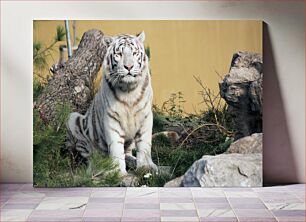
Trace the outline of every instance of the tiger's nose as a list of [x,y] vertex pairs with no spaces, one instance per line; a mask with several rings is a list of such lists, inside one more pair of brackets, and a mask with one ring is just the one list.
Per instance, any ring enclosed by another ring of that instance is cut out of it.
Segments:
[[128,70],[129,72],[133,67],[133,65],[127,66],[128,65],[124,65],[124,68]]

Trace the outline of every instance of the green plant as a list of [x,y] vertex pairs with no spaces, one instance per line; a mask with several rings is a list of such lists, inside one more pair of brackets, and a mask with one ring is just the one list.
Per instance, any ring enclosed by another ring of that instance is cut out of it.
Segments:
[[121,178],[117,164],[115,164],[111,158],[106,156],[95,149],[91,154],[88,161],[88,165],[83,165],[77,169],[73,176],[73,186],[94,186],[99,187],[106,186],[110,187],[111,186],[119,186],[120,182],[121,182]]
[[39,96],[42,92],[44,87],[38,79],[34,76],[33,79],[33,101],[35,102]]
[[34,153],[34,186],[39,187],[59,187],[82,186],[117,186],[121,180],[116,164],[113,163],[112,159],[103,155],[96,151],[93,151],[89,159],[88,165],[84,164],[76,164],[71,157],[71,153],[66,149],[65,145],[67,132],[65,124],[69,114],[72,110],[68,104],[62,104],[57,106],[57,117],[53,124],[47,125],[41,119],[37,110],[34,110],[34,117],[33,128],[34,133],[33,137]]
[[171,94],[169,99],[163,105],[161,109],[155,106],[153,108],[153,132],[156,133],[170,129],[176,129],[181,132],[181,137],[178,141],[174,143],[162,135],[156,136],[152,142],[152,157],[154,162],[161,166],[169,166],[172,168],[172,172],[169,178],[172,178],[183,175],[195,161],[199,159],[204,155],[215,155],[225,152],[233,141],[233,129],[230,115],[228,114],[226,104],[221,104],[221,98],[219,94],[215,94],[203,84],[199,78],[195,79],[200,85],[202,90],[200,91],[206,108],[199,113],[195,114],[188,114],[184,112],[183,106],[185,102],[182,92]]
[[[34,165],[33,173],[34,179],[34,185],[42,187],[66,186],[71,183],[69,176],[69,171],[65,172],[65,171],[69,166],[69,159],[67,155],[63,155],[63,147],[65,143],[66,135],[66,130],[64,126],[64,121],[60,118],[55,120],[55,125],[46,125],[41,119],[38,111],[34,109],[33,133]],[[70,109],[69,105],[62,105],[57,108],[57,112],[67,117]]]
[[169,179],[183,175],[195,161],[199,159],[204,155],[214,155],[222,153],[226,151],[231,143],[232,143],[232,139],[228,138],[220,139],[217,145],[212,144],[202,143],[195,144],[191,146],[172,144],[169,139],[161,135],[154,138],[152,142],[152,158],[155,163],[160,166],[170,166],[172,169],[172,175],[167,178],[171,178]]
[[149,59],[150,61],[151,57],[151,51],[149,46],[145,47],[145,52]]
[[136,169],[134,173],[137,178],[137,182],[138,186],[143,187],[143,186],[152,187],[160,187],[164,186],[164,184],[170,180],[170,175],[165,174],[161,174],[157,172],[152,172],[152,171],[147,169],[147,168],[142,167],[137,169]]
[[63,41],[66,34],[63,26],[57,26],[56,31],[56,33],[54,37],[52,42],[51,42],[49,46],[43,47],[41,43],[37,41],[34,41],[33,45],[34,51],[33,49],[33,53],[34,65],[35,63],[35,59],[43,55],[47,56],[49,54],[45,54],[47,53],[51,50],[56,43],[60,41]]
[[189,148],[185,147],[179,147],[176,145],[172,145],[170,141],[166,137],[161,135],[156,137],[152,142],[152,160],[160,166],[170,166],[173,171],[172,175],[170,177],[175,177],[183,175],[186,172],[193,162],[200,158],[208,151],[207,147],[199,146],[194,146]]
[[153,105],[152,112],[153,110],[153,134],[159,132],[163,131],[164,130],[165,126],[168,122],[165,115],[162,112],[156,105]]
[[53,58],[51,53],[55,44],[59,42],[59,41],[63,41],[66,34],[64,28],[61,26],[57,26],[56,31],[56,33],[52,41],[49,46],[43,46],[43,44],[37,40],[33,40],[33,58],[34,72],[34,76],[40,80],[42,82],[46,83],[48,79],[48,76],[45,76],[44,73],[49,71],[50,66],[47,61],[49,57]]
[[186,102],[183,97],[183,93],[179,91],[178,93],[171,93],[170,98],[166,101],[163,104],[161,110],[166,113],[171,117],[174,118],[178,117],[179,118],[183,116],[184,114],[184,112],[183,107],[185,102]]

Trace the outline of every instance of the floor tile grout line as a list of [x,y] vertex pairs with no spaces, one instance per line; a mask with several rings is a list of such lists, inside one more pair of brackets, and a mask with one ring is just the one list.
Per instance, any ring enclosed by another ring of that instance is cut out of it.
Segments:
[[[7,199],[3,204],[3,206],[1,206],[1,209],[7,204],[11,197],[9,199],[8,197],[8,201]],[[1,198],[0,197],[0,199],[1,199]]]
[[29,221],[28,220],[32,214],[35,209],[31,209],[31,213],[25,218],[25,221]]
[[91,198],[93,192],[93,188],[91,186],[90,190],[90,194],[89,194],[87,202],[83,211],[83,213],[81,217],[82,222],[86,219],[84,219],[85,212],[88,206],[90,198]]
[[272,212],[269,208],[267,204],[265,202],[260,196],[258,193],[258,191],[257,193],[254,189],[254,191],[257,195],[259,200],[261,201],[270,213],[276,221],[280,221],[278,219]]
[[[0,209],[2,209],[8,202],[12,197],[14,194],[7,199],[9,200],[7,200],[3,203],[3,207],[2,205]],[[14,193],[18,191],[24,186],[27,184],[23,184],[22,186],[15,191],[10,191]],[[0,201],[1,199],[1,192],[3,192],[2,188],[0,191]]]
[[235,211],[233,207],[228,198],[229,198],[223,188],[222,189],[222,190],[228,203],[229,203],[230,208],[233,212],[238,222],[240,222],[240,218],[239,220],[238,216]]
[[258,192],[257,192],[253,189],[252,189],[255,194],[256,192],[257,197],[266,208],[269,212],[270,210],[269,208],[268,205],[266,205],[264,201],[260,196]]
[[[289,190],[289,193],[293,194],[296,198],[300,200],[304,203],[305,203],[305,198],[300,198],[295,192],[290,190],[291,189],[287,189]],[[304,191],[304,197],[305,195],[305,189]]]
[[195,207],[198,219],[199,222],[201,221],[200,216],[199,210],[196,204],[195,205],[195,200],[192,189],[193,188],[189,188],[191,193],[192,198],[194,206]]
[[127,194],[127,190],[128,188],[127,187],[123,189],[125,189],[124,196],[123,204],[122,209],[122,210],[120,218],[120,222],[122,222],[123,218],[124,211],[125,207],[125,203]]
[[[28,219],[28,217],[29,219],[35,210],[45,198],[46,196],[45,192],[43,195],[44,195],[42,199],[41,197],[41,199],[37,205],[34,209],[33,208],[31,212],[26,218],[26,222]],[[35,190],[34,192],[36,193]]]

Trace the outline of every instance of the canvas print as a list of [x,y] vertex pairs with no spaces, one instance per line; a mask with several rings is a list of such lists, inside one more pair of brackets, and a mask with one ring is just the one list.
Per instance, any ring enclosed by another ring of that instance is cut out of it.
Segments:
[[262,109],[263,77],[262,44],[262,21],[224,20],[90,20],[34,20],[33,25],[33,168],[34,186],[39,187],[256,187],[262,185]]

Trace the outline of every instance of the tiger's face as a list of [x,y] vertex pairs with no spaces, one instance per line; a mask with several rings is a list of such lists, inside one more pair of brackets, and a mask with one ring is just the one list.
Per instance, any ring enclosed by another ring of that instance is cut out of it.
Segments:
[[145,36],[144,31],[136,36],[128,35],[122,35],[112,38],[107,52],[105,63],[105,67],[107,71],[106,75],[113,87],[117,87],[121,88],[127,85],[136,85],[140,80],[142,76],[142,71],[146,63],[147,57],[145,53],[144,46],[144,42]]

